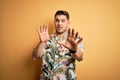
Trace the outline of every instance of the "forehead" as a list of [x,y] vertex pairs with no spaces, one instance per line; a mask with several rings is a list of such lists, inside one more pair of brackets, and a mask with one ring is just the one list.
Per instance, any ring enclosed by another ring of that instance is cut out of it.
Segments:
[[66,19],[68,18],[64,15],[56,15],[55,19]]

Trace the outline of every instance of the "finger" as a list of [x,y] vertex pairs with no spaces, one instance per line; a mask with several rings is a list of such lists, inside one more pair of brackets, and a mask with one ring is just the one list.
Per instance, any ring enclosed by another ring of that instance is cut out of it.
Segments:
[[65,43],[66,42],[57,41],[57,43],[61,46],[65,46],[63,47],[68,48]]
[[60,44],[65,47],[66,49],[67,47],[65,44],[65,43]]
[[77,42],[78,45],[83,39],[84,38],[80,38]]
[[43,33],[45,31],[46,25],[47,24],[43,25]]
[[65,42],[63,42],[57,41],[57,43],[61,46],[65,46],[63,47],[68,48],[68,46],[66,46]]
[[74,38],[75,36],[74,29],[72,29],[72,36],[70,37]]
[[40,30],[41,29],[36,29],[39,36],[39,39],[41,34]]
[[41,25],[38,29],[36,29],[39,34],[41,33],[41,28],[40,30]]
[[63,42],[59,41],[56,42],[61,46],[64,46],[65,44]]
[[68,37],[70,37],[71,36],[70,27],[68,30]]
[[75,41],[78,37],[78,32],[76,32],[75,37]]
[[70,27],[68,30],[68,36],[70,36]]
[[48,32],[48,25],[46,25],[45,28],[45,32]]
[[40,29],[37,29],[37,30],[39,37],[40,41],[41,39],[40,35],[41,35]]
[[40,32],[43,32],[43,26],[40,26]]
[[38,33],[39,35],[40,33],[40,29],[36,29]]

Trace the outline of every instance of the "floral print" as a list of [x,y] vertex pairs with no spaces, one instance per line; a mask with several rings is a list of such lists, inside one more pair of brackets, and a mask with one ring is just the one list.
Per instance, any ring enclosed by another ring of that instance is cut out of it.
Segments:
[[[57,41],[60,41],[65,42],[67,37],[67,32],[65,35],[60,38],[56,38],[58,37],[54,34],[54,36],[52,36],[52,37],[46,44],[43,50],[43,53],[41,54],[42,62],[42,67],[41,71],[42,71],[40,78],[40,80],[76,80],[75,65],[75,60],[71,55],[71,54],[68,49],[64,47],[59,45],[58,43],[57,45]],[[80,43],[79,47],[82,51],[83,49],[83,45],[81,44]]]

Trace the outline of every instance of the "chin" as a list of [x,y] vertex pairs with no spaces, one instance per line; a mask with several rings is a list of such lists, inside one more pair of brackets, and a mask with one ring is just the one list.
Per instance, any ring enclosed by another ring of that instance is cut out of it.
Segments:
[[65,29],[56,29],[56,33],[61,34],[65,33],[67,30]]
[[65,32],[60,32],[56,31],[57,34],[61,34]]
[[57,34],[62,34],[66,32],[67,31],[56,31]]

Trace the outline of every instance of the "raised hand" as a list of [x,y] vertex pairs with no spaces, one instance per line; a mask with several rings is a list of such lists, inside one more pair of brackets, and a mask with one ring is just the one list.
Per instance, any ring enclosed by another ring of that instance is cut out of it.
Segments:
[[68,49],[74,51],[76,51],[79,44],[83,39],[82,38],[78,38],[79,36],[77,31],[76,34],[73,28],[71,31],[69,27],[68,32],[68,34],[67,39],[65,43],[57,42],[61,45],[62,45]]
[[39,36],[41,44],[43,42],[44,42],[48,41],[50,38],[49,34],[48,33],[48,25],[43,25],[42,27],[41,25],[39,29],[37,29]]

